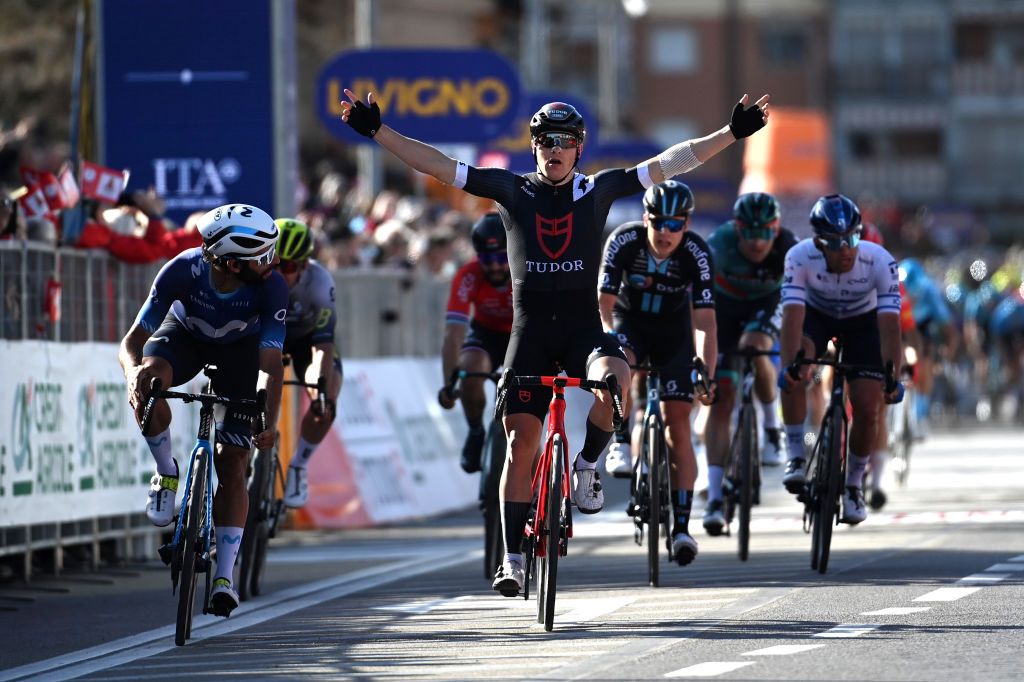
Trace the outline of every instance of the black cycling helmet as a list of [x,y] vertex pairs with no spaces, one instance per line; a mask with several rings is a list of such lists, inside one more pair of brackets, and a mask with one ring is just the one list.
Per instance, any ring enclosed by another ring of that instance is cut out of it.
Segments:
[[771,226],[780,219],[781,211],[778,201],[772,194],[759,192],[744,193],[738,197],[733,207],[734,219],[742,223],[748,228],[765,228]]
[[582,141],[586,134],[586,128],[585,121],[576,108],[569,104],[561,102],[552,102],[544,105],[535,113],[531,119],[529,126],[531,138],[535,138],[542,133],[551,132],[564,132],[572,134]]
[[691,215],[694,209],[694,196],[690,188],[684,183],[673,180],[669,180],[652,186],[646,190],[643,199],[643,205],[646,212],[655,216],[662,216]]
[[506,251],[506,232],[502,221],[499,215],[493,212],[484,215],[473,225],[471,237],[473,246],[477,253],[488,253]]
[[841,194],[831,194],[819,198],[812,208],[809,219],[815,235],[822,236],[846,236],[861,233],[861,214],[856,204],[849,198]]

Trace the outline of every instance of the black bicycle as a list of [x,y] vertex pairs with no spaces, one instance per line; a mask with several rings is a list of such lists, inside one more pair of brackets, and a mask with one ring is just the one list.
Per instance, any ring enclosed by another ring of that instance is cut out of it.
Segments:
[[[479,493],[479,505],[484,519],[484,578],[492,579],[501,564],[504,553],[504,544],[501,528],[501,510],[499,498],[500,479],[503,470],[507,444],[506,436],[500,418],[494,417],[488,427],[483,452]],[[452,373],[445,387],[454,400],[461,395],[461,382],[467,378],[485,378],[497,383],[501,376],[501,372],[471,372],[457,368]]]
[[208,613],[212,575],[213,496],[212,485],[215,423],[214,418],[214,407],[219,404],[229,408],[256,409],[261,431],[265,429],[266,390],[259,391],[256,400],[223,398],[212,392],[212,383],[217,373],[216,366],[208,365],[203,370],[208,380],[203,392],[196,394],[162,390],[162,381],[158,378],[153,378],[145,407],[141,426],[143,433],[148,431],[154,405],[158,399],[178,399],[184,402],[200,402],[200,421],[195,445],[191,452],[185,478],[184,495],[171,542],[159,548],[160,558],[171,568],[172,594],[176,591],[178,598],[175,637],[176,645],[181,646],[190,638],[198,574],[206,573],[205,593],[202,604],[202,613]]
[[[257,450],[251,464],[248,485],[249,507],[240,552],[238,589],[240,600],[246,601],[250,596],[259,596],[261,592],[269,541],[276,536],[278,525],[285,515],[283,496],[286,479],[279,455],[280,437],[279,432],[271,448]],[[317,389],[317,394],[312,403],[313,409],[322,414],[327,410],[326,378],[321,377],[316,384],[295,380],[286,380],[282,384]]]
[[778,351],[764,351],[750,346],[725,354],[725,357],[742,357],[743,365],[740,387],[740,404],[736,427],[730,443],[729,454],[729,467],[724,498],[727,527],[726,534],[731,535],[732,522],[738,516],[738,555],[741,561],[747,561],[749,554],[750,526],[753,506],[759,502],[761,479],[761,466],[756,407],[752,404],[755,375],[754,359],[763,356],[778,356]]
[[[798,494],[798,500],[804,503],[804,531],[812,534],[811,568],[823,574],[827,571],[833,527],[840,522],[840,498],[843,493],[846,474],[849,429],[849,422],[846,411],[846,384],[848,375],[860,371],[879,372],[880,367],[843,363],[843,345],[836,340],[836,361],[823,358],[806,360],[802,348],[786,371],[796,379],[801,365],[827,365],[833,368],[831,396],[807,467],[813,474]],[[896,387],[893,363],[889,361],[884,370],[886,394]]]

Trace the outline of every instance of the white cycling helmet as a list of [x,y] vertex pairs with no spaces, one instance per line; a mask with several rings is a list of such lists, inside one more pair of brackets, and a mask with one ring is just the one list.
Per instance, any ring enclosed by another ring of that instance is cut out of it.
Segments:
[[250,205],[240,204],[229,204],[212,209],[201,217],[197,222],[197,228],[203,239],[205,249],[212,256],[224,258],[235,258],[245,260],[258,260],[262,263],[269,263],[273,261],[279,230],[272,217],[261,209]]

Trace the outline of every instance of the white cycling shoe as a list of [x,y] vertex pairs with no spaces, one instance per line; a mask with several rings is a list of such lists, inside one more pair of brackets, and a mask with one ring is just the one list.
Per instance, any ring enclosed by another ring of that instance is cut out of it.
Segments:
[[285,494],[283,500],[286,506],[293,509],[304,507],[308,499],[308,474],[306,469],[292,466],[288,470],[288,474],[285,489]]
[[210,605],[210,612],[214,615],[224,617],[228,617],[234,609],[238,607],[239,603],[239,597],[237,593],[233,588],[231,582],[225,578],[216,578],[213,583],[213,588],[211,592]]
[[517,597],[522,590],[525,583],[525,572],[523,566],[518,562],[506,558],[498,569],[491,587],[506,597]]
[[625,443],[613,442],[606,456],[605,463],[606,472],[610,475],[616,478],[629,478],[632,473],[631,447],[629,443]]
[[170,476],[154,474],[148,494],[148,502],[146,508],[146,515],[155,526],[164,527],[168,525],[173,521],[175,508],[175,499],[179,478],[175,476]]
[[846,486],[842,499],[842,512],[840,521],[850,525],[856,525],[864,521],[867,517],[867,510],[862,488],[851,486]]
[[671,549],[673,559],[681,566],[687,565],[695,559],[698,553],[698,542],[686,532],[680,532],[673,536]]
[[787,462],[786,447],[784,444],[784,435],[781,428],[765,428],[765,440],[763,449],[761,455],[761,461],[763,465],[771,467],[780,466]]
[[585,514],[595,514],[603,510],[604,500],[603,488],[596,469],[577,469],[574,465],[573,478],[574,487],[573,494],[573,499],[578,509]]

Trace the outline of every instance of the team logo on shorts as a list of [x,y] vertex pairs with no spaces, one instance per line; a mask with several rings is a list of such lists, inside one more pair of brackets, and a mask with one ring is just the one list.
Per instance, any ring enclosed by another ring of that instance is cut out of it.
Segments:
[[531,401],[532,397],[532,392],[528,390],[524,390],[520,389],[518,392],[518,397],[520,402],[526,403]]
[[567,249],[572,240],[573,214],[569,213],[561,218],[549,219],[544,218],[539,215],[536,216],[536,229],[538,241],[543,252],[553,260],[557,260]]

